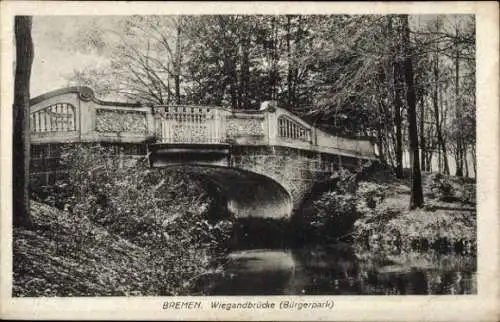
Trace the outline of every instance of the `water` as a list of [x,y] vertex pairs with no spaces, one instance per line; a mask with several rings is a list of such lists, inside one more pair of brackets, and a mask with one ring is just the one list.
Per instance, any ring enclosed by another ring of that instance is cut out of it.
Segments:
[[[249,243],[247,239],[234,246],[233,251],[226,256],[223,272],[208,277],[199,285],[205,294],[214,295],[379,295],[476,294],[476,257],[457,254],[441,254],[434,252],[416,252],[377,253],[355,248],[348,244],[338,244],[289,248],[283,246],[278,237],[274,244],[279,246],[272,248],[255,247],[260,243]],[[256,238],[269,241],[269,234],[266,239]]]

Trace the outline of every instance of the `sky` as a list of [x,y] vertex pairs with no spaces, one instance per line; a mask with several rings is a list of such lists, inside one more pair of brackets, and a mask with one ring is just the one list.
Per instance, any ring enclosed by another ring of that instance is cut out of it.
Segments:
[[34,97],[41,94],[67,86],[67,82],[64,76],[70,74],[73,70],[77,70],[85,66],[99,64],[103,63],[103,57],[96,52],[89,52],[79,49],[81,42],[80,31],[89,25],[96,27],[96,24],[106,27],[106,18],[85,17],[81,16],[75,17],[36,16],[33,18],[32,35],[34,46],[35,56],[32,67],[31,84],[31,96]]

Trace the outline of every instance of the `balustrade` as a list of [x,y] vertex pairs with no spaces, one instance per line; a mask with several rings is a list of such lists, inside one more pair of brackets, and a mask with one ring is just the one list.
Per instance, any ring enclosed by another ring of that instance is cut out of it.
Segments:
[[280,137],[303,141],[306,142],[311,142],[311,132],[309,129],[295,121],[285,116],[280,116],[278,119],[278,133]]
[[[32,137],[37,144],[65,142],[117,142],[126,143],[151,142],[150,138],[155,134],[157,143],[217,144],[248,145],[256,146],[260,145],[283,146],[334,155],[374,158],[371,141],[335,137],[319,129],[313,128],[291,113],[278,107],[262,109],[258,111],[232,110],[211,106],[159,106],[149,107],[134,104],[106,102],[82,95],[78,89],[71,88],[66,91],[56,93],[61,96],[61,102],[57,104],[53,96],[49,95],[50,101],[46,101],[36,98],[32,100],[33,111],[30,115]],[[331,164],[308,164],[314,168],[331,170],[336,166]]]
[[146,114],[141,111],[126,110],[106,109],[99,108],[96,109],[95,130],[98,132],[112,132],[119,133],[123,132],[136,133],[147,133]]
[[36,132],[48,132],[71,131],[76,131],[76,118],[75,109],[73,105],[66,103],[62,103],[60,104],[55,104],[30,114],[31,131]]
[[215,108],[211,107],[177,106],[161,106],[154,108],[157,135],[159,136],[162,143],[221,143],[224,139],[224,133],[221,129],[222,125],[221,111]]

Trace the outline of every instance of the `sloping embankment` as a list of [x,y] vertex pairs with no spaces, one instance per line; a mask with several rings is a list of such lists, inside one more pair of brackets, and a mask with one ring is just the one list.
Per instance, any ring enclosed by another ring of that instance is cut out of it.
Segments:
[[322,185],[320,190],[308,200],[308,204],[295,218],[300,224],[300,234],[304,243],[333,243],[339,240],[350,240],[373,249],[382,248],[400,250],[419,249],[417,250],[437,249],[446,251],[453,250],[465,253],[475,253],[476,245],[476,200],[475,193],[476,185],[474,179],[453,177],[435,173],[423,173],[423,188],[425,203],[424,208],[409,210],[410,192],[410,183],[409,174],[402,179],[396,178],[390,169],[374,164],[366,167],[357,173],[340,172]]
[[15,228],[13,234],[13,296],[76,296],[154,294],[158,291],[153,280],[154,274],[148,267],[148,255],[145,249],[137,246],[118,236],[111,234],[105,229],[95,225],[86,218],[76,218],[67,213],[37,202],[31,201],[31,213],[34,226],[32,229]]
[[400,179],[390,178],[384,181],[377,180],[369,180],[360,182],[357,191],[358,198],[357,210],[363,214],[354,225],[354,235],[363,240],[372,246],[405,249],[414,248],[422,250],[428,249],[453,250],[465,253],[474,253],[476,248],[476,202],[475,193],[476,185],[473,179],[446,176],[439,174],[423,173],[423,189],[425,201],[424,208],[408,210],[408,206],[410,198],[410,183],[408,179]]

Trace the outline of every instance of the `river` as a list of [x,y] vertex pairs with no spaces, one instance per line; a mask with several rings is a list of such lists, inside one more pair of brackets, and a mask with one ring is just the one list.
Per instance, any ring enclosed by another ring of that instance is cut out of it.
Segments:
[[[421,252],[415,251],[403,252],[399,251],[377,252],[360,249],[346,243],[342,243],[296,247],[288,247],[279,234],[262,234],[250,239],[239,238],[239,242],[232,245],[232,250],[225,258],[222,271],[205,279],[200,286],[204,294],[212,295],[386,295],[465,294],[476,294],[476,257],[454,253],[440,253],[433,251]],[[272,245],[265,248],[262,244]]]

